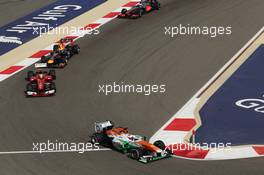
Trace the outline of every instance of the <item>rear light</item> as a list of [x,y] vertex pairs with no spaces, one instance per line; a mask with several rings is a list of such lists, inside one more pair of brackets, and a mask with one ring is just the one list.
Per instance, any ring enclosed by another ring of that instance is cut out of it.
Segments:
[[49,65],[50,64],[54,63],[54,60],[48,60]]

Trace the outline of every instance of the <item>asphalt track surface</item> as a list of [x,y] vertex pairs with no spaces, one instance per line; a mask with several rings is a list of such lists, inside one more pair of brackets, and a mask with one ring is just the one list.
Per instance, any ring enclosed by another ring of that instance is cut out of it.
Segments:
[[[127,126],[132,132],[150,137],[157,130],[222,66],[263,26],[263,16],[264,0],[238,0],[234,1],[226,0],[162,0],[162,9],[158,12],[151,13],[138,20],[115,20],[101,28],[101,35],[86,37],[78,41],[83,51],[79,55],[74,57],[66,69],[57,71],[58,80],[56,80],[58,92],[56,96],[51,98],[25,98],[23,93],[26,83],[24,79],[27,71],[23,71],[0,84],[0,151],[32,150],[32,142],[40,141],[53,140],[81,142],[86,141],[89,134],[93,129],[93,122],[109,119],[121,126]],[[129,159],[117,152],[108,151],[106,152],[88,152],[83,154],[71,153],[28,154],[0,155],[0,174],[7,175],[29,175],[33,174],[50,175],[58,175],[87,174],[91,175],[120,174],[127,174],[131,175],[140,174],[158,175],[163,174],[180,174],[184,175],[193,174],[264,174],[263,158],[223,161],[193,161],[173,158],[145,165]],[[233,35],[213,39],[201,36],[170,38],[164,35],[164,26],[173,26],[179,23],[197,25],[233,25]],[[98,93],[98,84],[110,83],[114,81],[141,84],[145,83],[166,84],[166,94],[158,94],[149,96],[130,94],[116,94],[109,96]],[[3,19],[9,14],[1,12],[1,22],[8,23]],[[13,7],[22,2],[5,4],[5,6]],[[44,5],[43,0],[39,6]]]
[[13,0],[0,0],[0,15],[1,13],[0,20],[0,26],[2,26],[19,18],[31,13],[32,12],[53,2],[55,2],[55,0]]

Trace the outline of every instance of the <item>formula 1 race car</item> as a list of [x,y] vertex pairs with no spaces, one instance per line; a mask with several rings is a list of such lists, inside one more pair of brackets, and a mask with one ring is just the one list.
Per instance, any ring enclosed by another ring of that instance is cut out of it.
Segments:
[[117,16],[120,18],[131,18],[135,19],[140,17],[144,14],[150,12],[154,10],[159,10],[160,8],[160,3],[156,0],[143,0],[139,2],[140,3],[136,5],[131,8],[132,9],[127,10],[126,8],[122,9],[120,14]]
[[56,92],[56,86],[54,82],[52,81],[56,79],[56,75],[54,70],[51,70],[48,72],[40,70],[35,71],[37,72],[29,71],[28,71],[26,79],[26,80],[30,82],[27,84],[25,93],[27,97],[36,97],[47,96],[51,96],[55,94]]
[[128,128],[118,127],[115,128],[113,122],[109,121],[104,121],[106,122],[95,123],[95,132],[91,137],[91,143],[96,144],[96,143],[102,146],[104,146],[127,154],[127,156],[131,158],[139,161],[145,163],[169,157],[171,156],[171,154],[170,150],[167,150],[165,144],[160,140],[157,141],[152,144],[147,141],[146,142],[146,138],[138,135],[133,135],[128,133]]
[[35,66],[37,68],[42,68],[46,67],[53,68],[64,68],[67,64],[69,59],[75,54],[79,54],[80,52],[80,47],[72,40],[74,39],[66,38],[62,38],[58,43],[53,46],[53,51],[47,55],[41,57],[41,61],[40,63],[36,63]]

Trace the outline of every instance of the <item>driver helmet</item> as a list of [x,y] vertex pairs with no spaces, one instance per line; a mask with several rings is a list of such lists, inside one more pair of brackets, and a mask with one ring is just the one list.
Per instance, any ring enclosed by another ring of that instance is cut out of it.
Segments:
[[36,74],[40,74],[44,72],[40,69],[37,69],[36,72]]
[[132,135],[129,135],[128,138],[129,140],[134,141],[136,140],[136,137]]

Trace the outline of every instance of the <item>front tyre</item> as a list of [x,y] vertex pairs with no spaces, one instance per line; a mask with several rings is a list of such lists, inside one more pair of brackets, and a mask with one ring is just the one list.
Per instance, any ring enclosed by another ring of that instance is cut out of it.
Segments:
[[61,58],[58,62],[58,66],[59,68],[63,68],[67,65],[68,61],[69,60],[65,58]]
[[56,84],[53,82],[51,82],[50,86],[50,90],[55,90],[56,93]]
[[28,85],[27,83],[26,90],[27,91],[33,92],[34,90],[34,89],[31,83],[29,83]]
[[128,153],[128,157],[129,157],[135,160],[139,160],[140,158],[141,156],[142,158],[142,151],[139,149],[131,149]]
[[163,141],[159,140],[155,141],[153,145],[161,149],[161,150],[165,150],[166,148],[166,147]]

